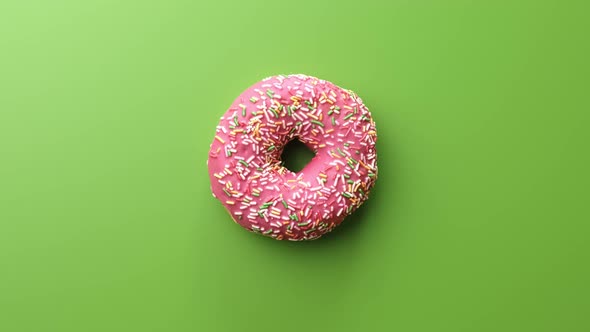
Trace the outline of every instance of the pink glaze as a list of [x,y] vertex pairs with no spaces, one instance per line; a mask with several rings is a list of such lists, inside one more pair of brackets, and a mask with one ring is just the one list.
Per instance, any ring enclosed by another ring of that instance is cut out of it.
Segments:
[[[304,75],[279,76],[267,78],[249,88],[237,98],[221,119],[210,149],[208,163],[213,195],[220,200],[235,221],[248,230],[266,235],[276,239],[301,240],[315,239],[332,230],[365,201],[377,177],[375,142],[377,138],[375,124],[367,108],[355,93],[341,88],[327,81]],[[316,153],[312,161],[296,174],[281,166],[280,158],[284,145],[296,137]]]

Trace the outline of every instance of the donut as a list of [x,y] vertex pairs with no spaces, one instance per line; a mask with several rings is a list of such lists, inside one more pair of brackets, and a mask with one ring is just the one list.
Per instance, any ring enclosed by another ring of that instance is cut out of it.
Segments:
[[[300,241],[316,239],[331,231],[366,201],[378,175],[376,148],[377,134],[375,124],[368,109],[353,91],[341,88],[330,82],[310,76],[299,74],[268,77],[250,87],[237,98],[221,118],[211,145],[207,162],[213,196],[221,202],[235,222],[247,230],[280,240]],[[281,154],[285,145],[293,139],[298,139],[316,154],[313,158],[300,172],[292,172],[282,165]]]

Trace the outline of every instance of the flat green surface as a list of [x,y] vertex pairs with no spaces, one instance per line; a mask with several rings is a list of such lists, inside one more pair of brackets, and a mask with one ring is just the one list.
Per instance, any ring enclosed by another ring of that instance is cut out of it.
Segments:
[[[65,1],[4,0],[0,2],[0,332],[173,331],[491,331],[590,331],[589,162],[589,92],[588,6],[582,1],[413,1],[206,1]],[[371,109],[377,124],[380,177],[368,203],[331,235],[310,243],[278,242],[248,233],[233,223],[218,202],[211,197],[205,161],[217,121],[235,97],[258,79],[278,73],[307,73],[356,91]]]

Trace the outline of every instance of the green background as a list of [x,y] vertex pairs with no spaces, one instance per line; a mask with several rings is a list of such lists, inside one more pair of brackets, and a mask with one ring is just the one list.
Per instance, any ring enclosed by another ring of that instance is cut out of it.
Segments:
[[[0,330],[5,331],[454,331],[590,331],[590,321],[588,129],[589,96],[588,7],[583,1],[256,1],[65,1],[2,0],[0,10]],[[380,177],[370,200],[335,232],[313,243],[278,242],[248,233],[233,223],[218,202],[211,197],[205,161],[218,119],[237,95],[262,77],[280,73],[307,73],[357,91],[371,110],[377,123]]]

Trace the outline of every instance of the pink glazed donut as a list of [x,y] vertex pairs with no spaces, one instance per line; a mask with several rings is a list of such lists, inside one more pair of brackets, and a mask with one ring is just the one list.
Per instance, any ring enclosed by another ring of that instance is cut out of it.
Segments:
[[[332,230],[366,200],[378,174],[375,144],[377,138],[375,124],[367,108],[354,92],[339,87],[327,81],[304,75],[280,75],[267,78],[253,85],[238,97],[221,119],[209,152],[208,166],[213,196],[219,199],[236,222],[247,230],[281,240],[286,239],[294,241],[315,239]],[[282,166],[281,155],[284,145],[297,138],[314,152],[316,157],[297,174]]]

